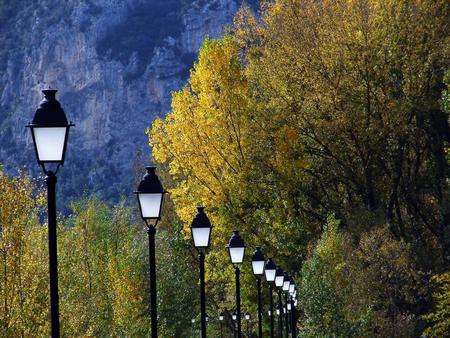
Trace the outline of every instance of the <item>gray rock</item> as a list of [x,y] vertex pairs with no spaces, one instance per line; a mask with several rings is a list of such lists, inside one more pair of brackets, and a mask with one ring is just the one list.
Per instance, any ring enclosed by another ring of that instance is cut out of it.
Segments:
[[[14,174],[19,167],[27,166],[35,176],[38,172],[29,131],[24,127],[31,119],[42,97],[40,90],[50,86],[59,90],[57,96],[68,116],[77,126],[71,131],[65,168],[61,170],[58,188],[67,199],[79,196],[85,191],[97,193],[101,197],[115,201],[121,194],[129,195],[133,190],[134,168],[149,162],[150,150],[145,132],[156,116],[163,116],[170,108],[170,92],[180,88],[186,80],[189,68],[205,36],[215,37],[222,33],[225,25],[230,23],[241,1],[230,0],[194,1],[183,10],[180,20],[180,34],[172,34],[161,39],[149,55],[132,50],[128,59],[122,60],[113,56],[113,49],[107,45],[104,54],[99,54],[99,44],[111,31],[127,22],[144,0],[115,0],[65,1],[48,0],[35,7],[31,13],[29,7],[19,11],[13,19],[15,27],[6,28],[19,30],[22,38],[8,57],[5,69],[0,69],[0,161],[9,173]],[[48,12],[57,13],[51,17]],[[110,41],[113,48],[116,41]]]

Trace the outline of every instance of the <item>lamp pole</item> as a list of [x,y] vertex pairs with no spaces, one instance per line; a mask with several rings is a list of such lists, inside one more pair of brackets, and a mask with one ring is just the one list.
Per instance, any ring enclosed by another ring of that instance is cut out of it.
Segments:
[[283,315],[282,301],[281,297],[282,297],[280,288],[279,287],[277,291],[278,293],[278,309],[277,313],[278,317],[278,336],[279,338],[283,338],[283,325],[282,321]]
[[150,225],[147,229],[148,238],[149,242],[149,271],[150,273],[149,278],[150,288],[150,292],[151,300],[150,298],[151,308],[151,327],[152,337],[155,338],[157,337],[157,298],[156,275],[155,240],[156,229],[154,225]]
[[292,338],[296,338],[296,309],[293,298],[291,296],[291,324],[292,334]]
[[[60,104],[56,99],[56,90],[43,90],[44,97],[35,113],[32,122],[27,125],[31,131],[33,142],[38,163],[46,174],[45,181],[47,188],[48,237],[49,260],[50,298],[51,337],[55,338],[59,338],[60,334],[59,315],[58,275],[57,266],[57,233],[56,210],[56,185],[57,179],[56,174],[60,166],[64,163],[69,131],[73,124],[68,122],[65,113]],[[45,165],[52,165],[57,167],[53,170],[49,170]]]
[[252,266],[253,272],[256,277],[257,295],[257,304],[258,310],[257,308],[258,326],[258,338],[262,338],[262,321],[261,298],[261,280],[260,276],[264,275],[265,258],[260,248],[261,247],[257,247],[252,256]]
[[283,318],[282,297],[281,293],[284,285],[284,280],[285,276],[283,271],[281,268],[277,267],[275,277],[275,286],[277,287],[278,297],[277,313],[278,319],[278,336],[279,338],[283,338],[283,324],[282,322]]
[[269,306],[270,318],[270,338],[274,338],[274,314],[273,293],[273,286],[275,281],[276,271],[276,266],[272,259],[273,258],[268,258],[268,259],[265,265],[265,274],[266,280],[269,286],[270,301]]
[[285,319],[286,333],[286,337],[288,338],[289,332],[288,310],[288,305],[287,294],[289,293],[290,287],[291,278],[286,271],[285,273],[284,271],[284,278],[283,285],[281,289],[284,293],[285,299],[282,316],[284,313]]
[[233,337],[236,338],[237,336],[237,332],[236,323],[237,315],[235,311],[232,315],[233,325]]
[[245,314],[246,324],[246,334],[248,338],[250,335],[250,329],[249,324],[251,317],[249,313],[247,313]]
[[258,314],[257,312],[258,320],[258,338],[262,338],[262,319],[261,300],[261,280],[259,277],[256,279],[257,289],[257,300]]
[[271,312],[270,321],[270,337],[273,338],[274,338],[274,309],[273,290],[273,282],[268,282],[269,286],[270,300],[270,314]]
[[205,251],[209,246],[212,226],[207,216],[204,211],[204,207],[200,206],[197,209],[197,213],[194,218],[190,226],[192,238],[194,246],[199,252],[200,287],[200,296],[201,318],[201,337],[206,338],[206,331],[207,327],[206,323],[208,319],[206,313],[205,279]]
[[195,337],[196,336],[195,331],[195,319],[191,319],[192,326],[193,336]]
[[149,243],[149,270],[150,298],[151,332],[152,338],[157,338],[157,327],[158,323],[157,314],[157,298],[156,275],[155,241],[156,226],[161,217],[161,212],[164,194],[166,193],[156,173],[156,168],[152,166],[146,167],[147,172],[139,184],[137,190],[134,192],[137,196],[141,217],[144,221],[147,227],[147,231]]
[[206,311],[205,290],[205,269],[204,267],[205,255],[203,251],[199,252],[200,274],[200,295],[201,317],[201,336],[202,338],[206,338]]
[[296,287],[294,279],[293,279],[291,275],[290,279],[289,294],[290,298],[289,302],[290,310],[290,320],[291,332],[292,338],[296,338],[296,320],[295,307],[294,300],[296,291]]
[[224,319],[224,313],[222,313],[224,312],[220,313],[219,317],[220,327],[220,338],[223,338],[223,330],[222,323]]
[[56,185],[57,179],[55,173],[48,171],[45,180],[47,187],[48,226],[48,234],[49,256],[50,284],[51,316],[51,337],[60,337],[59,316],[59,306],[58,283],[57,260],[57,235],[56,212]]
[[245,245],[242,239],[239,234],[239,231],[235,230],[229,242],[228,247],[231,262],[235,267],[235,272],[236,294],[236,309],[237,319],[236,317],[237,325],[237,337],[240,338],[242,337],[241,326],[241,320],[240,287],[240,273],[239,264],[242,264],[244,256],[245,250]]
[[286,331],[286,337],[289,338],[289,321],[288,304],[288,296],[286,292],[285,295],[285,313]]
[[240,293],[240,271],[239,267],[235,264],[235,280],[236,300],[237,321],[237,338],[241,338],[242,335],[241,330],[241,314]]

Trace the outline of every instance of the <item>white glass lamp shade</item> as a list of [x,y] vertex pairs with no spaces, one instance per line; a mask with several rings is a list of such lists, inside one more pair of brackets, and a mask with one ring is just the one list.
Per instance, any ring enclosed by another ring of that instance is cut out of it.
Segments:
[[263,275],[264,271],[264,267],[265,263],[264,261],[252,261],[252,265],[253,273],[256,275]]
[[291,303],[287,303],[287,310],[290,311],[291,311]]
[[236,314],[233,314],[232,317],[233,320],[236,320],[237,316]]
[[163,194],[161,193],[138,193],[138,197],[141,213],[143,219],[160,219],[160,212],[162,204]]
[[191,319],[191,322],[194,323],[195,323],[195,319]]
[[273,258],[269,258],[266,263],[265,268],[265,273],[266,281],[271,283],[275,281],[276,270],[276,266],[272,259]]
[[271,312],[269,308],[268,312],[268,316],[271,317]]
[[70,127],[32,127],[32,131],[36,149],[37,156],[39,162],[63,162],[66,140],[69,128]]
[[219,320],[222,321],[224,320],[224,316],[223,315],[219,315]]
[[279,317],[280,314],[280,310],[277,308],[276,312]]
[[262,252],[260,247],[256,247],[255,251],[253,252],[251,260],[252,264],[252,268],[254,275],[258,276],[262,276],[264,274],[265,262],[265,258]]
[[246,314],[245,317],[246,320],[250,320],[250,315],[248,314]]
[[190,226],[191,230],[191,233],[194,245],[198,249],[204,249],[209,247],[212,226],[209,219],[206,214],[203,206],[197,206],[197,212]]
[[235,229],[227,247],[229,251],[230,259],[232,264],[242,264],[243,262],[244,254],[245,250],[245,246],[244,242],[240,236],[238,231],[236,230]]
[[151,221],[152,225],[156,225],[160,218],[164,194],[166,193],[162,186],[156,173],[156,167],[152,166],[146,166],[146,173],[143,177],[134,193],[137,195],[141,216],[145,221],[148,226],[148,221]]
[[283,283],[283,285],[282,290],[285,291],[289,291],[290,283],[289,279],[287,282],[286,279]]
[[40,103],[39,107],[36,111],[31,123],[27,125],[31,130],[38,163],[44,165],[47,163],[53,163],[64,164],[65,152],[69,130],[73,124],[68,122],[67,118],[60,104],[56,99],[56,94],[57,90],[48,89],[42,91],[44,95],[44,99]]
[[243,261],[244,256],[244,252],[245,248],[243,247],[228,247],[231,261],[231,263],[236,264],[241,264]]
[[275,286],[278,287],[282,287],[284,283],[284,276],[276,276],[275,279]]
[[289,293],[292,294],[294,293],[295,289],[295,284],[290,284],[289,289]]
[[265,272],[266,280],[269,282],[274,282],[275,280],[275,275],[276,271],[275,269],[271,270],[266,269]]
[[194,245],[197,248],[205,248],[209,246],[211,228],[210,227],[204,228],[191,228]]

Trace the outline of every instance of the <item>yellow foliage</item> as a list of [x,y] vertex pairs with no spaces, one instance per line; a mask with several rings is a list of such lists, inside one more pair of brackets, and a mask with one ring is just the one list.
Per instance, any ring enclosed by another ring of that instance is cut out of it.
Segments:
[[22,173],[18,177],[10,178],[0,170],[0,298],[1,302],[0,311],[0,336],[5,337],[30,336],[45,336],[49,330],[48,319],[48,272],[47,267],[48,261],[46,228],[40,225],[38,219],[39,213],[44,204],[44,196],[42,192],[37,190],[35,183],[27,176]]
[[443,337],[450,332],[450,271],[442,274],[433,276],[432,280],[436,285],[435,291],[433,294],[436,304],[435,310],[431,313],[423,317],[433,325],[424,331],[424,335],[428,337]]

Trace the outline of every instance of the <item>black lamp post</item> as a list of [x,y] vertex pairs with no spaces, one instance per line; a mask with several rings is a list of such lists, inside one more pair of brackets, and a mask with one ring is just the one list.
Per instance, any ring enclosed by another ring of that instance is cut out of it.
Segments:
[[277,287],[278,297],[277,316],[278,314],[278,337],[281,338],[283,337],[283,324],[282,322],[283,318],[282,299],[282,295],[281,294],[284,282],[284,273],[282,269],[277,267],[275,277],[275,286]]
[[274,338],[274,316],[273,295],[273,288],[275,280],[276,270],[276,266],[274,262],[273,263],[272,258],[269,258],[266,263],[265,268],[265,274],[266,280],[269,286],[270,300],[269,308],[270,330],[270,338]]
[[295,282],[293,278],[291,276],[290,278],[290,284],[289,291],[290,299],[289,304],[290,316],[291,330],[291,334],[293,338],[295,338],[296,334],[296,325],[295,320],[296,322],[295,313],[295,307],[293,303],[294,301],[295,286]]
[[240,338],[242,337],[241,326],[241,319],[240,296],[240,271],[238,266],[243,263],[244,254],[245,250],[245,245],[237,230],[235,230],[229,242],[228,247],[231,262],[235,267],[236,289],[236,305],[237,319],[236,317],[237,325],[237,337]]
[[289,317],[287,309],[288,299],[288,294],[290,287],[290,277],[287,272],[284,272],[284,280],[283,284],[282,291],[284,291],[285,301],[284,309],[285,321],[286,333],[286,337],[288,337],[289,333]]
[[245,312],[246,327],[247,325],[246,332],[247,337],[250,337],[250,333],[249,324],[251,317],[251,315],[247,312],[246,314]]
[[220,328],[220,337],[222,338],[223,336],[223,329],[222,324],[224,320],[224,316],[223,311],[222,314],[221,312],[219,316]]
[[155,240],[156,226],[161,217],[161,212],[164,194],[166,193],[161,184],[158,177],[155,172],[156,168],[152,166],[146,167],[147,172],[138,186],[137,190],[134,192],[137,196],[141,216],[147,226],[147,230],[149,241],[149,257],[150,279],[151,309],[151,330],[153,338],[157,338],[157,300],[156,277],[155,250]]
[[289,326],[287,329],[290,334],[291,332],[291,338],[292,336],[292,310],[291,297],[288,293],[286,301],[286,311],[288,315],[288,320]]
[[[33,142],[38,163],[42,167],[43,171],[46,175],[45,182],[47,186],[48,226],[49,262],[50,288],[51,337],[56,338],[60,336],[59,319],[58,273],[57,272],[57,240],[56,217],[56,174],[60,166],[64,164],[69,131],[73,124],[69,123],[63,110],[60,104],[55,98],[57,90],[43,90],[44,97],[35,113],[34,117],[31,123],[27,125],[31,130]],[[45,164],[49,165],[53,164],[57,167],[54,171],[47,168]]]
[[199,253],[200,273],[200,295],[201,317],[201,337],[206,338],[206,323],[207,319],[206,312],[205,285],[205,270],[204,266],[205,258],[205,251],[209,246],[212,226],[207,216],[204,211],[204,207],[200,206],[191,224],[191,233],[194,244]]
[[259,247],[257,247],[252,256],[252,266],[253,272],[256,277],[257,290],[258,322],[258,338],[262,338],[262,321],[261,298],[261,276],[264,274],[265,258],[262,252]]
[[195,328],[195,324],[196,320],[193,318],[192,320],[191,318],[192,328],[193,335],[194,337],[196,336],[195,331],[196,331]]

